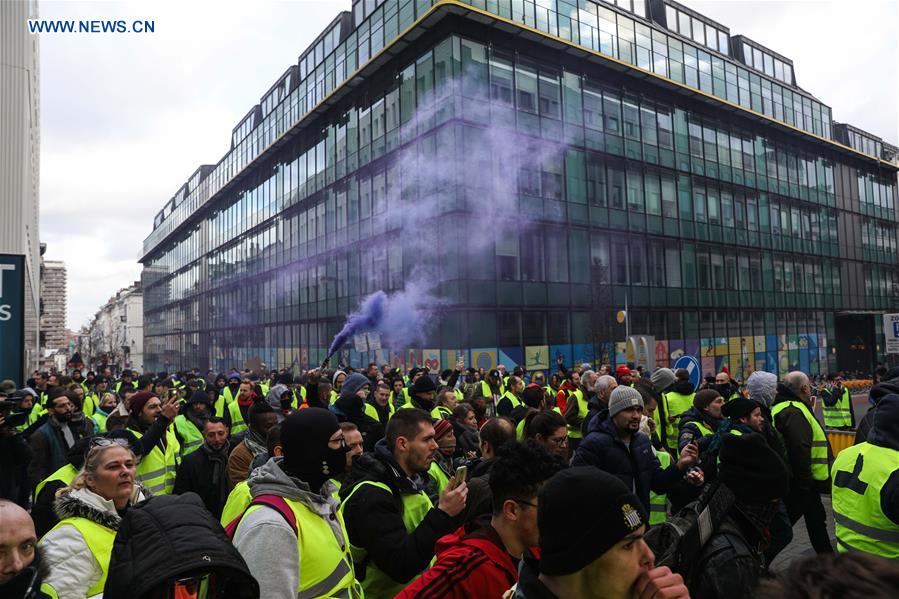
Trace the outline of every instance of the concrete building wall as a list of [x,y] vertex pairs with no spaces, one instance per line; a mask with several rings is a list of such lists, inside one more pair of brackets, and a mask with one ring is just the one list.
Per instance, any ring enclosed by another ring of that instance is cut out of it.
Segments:
[[36,367],[39,357],[39,298],[40,280],[39,226],[40,106],[39,67],[39,37],[28,33],[25,20],[38,17],[37,1],[8,0],[0,3],[0,133],[0,245],[0,253],[25,255],[26,273],[25,314],[25,370],[30,371]]

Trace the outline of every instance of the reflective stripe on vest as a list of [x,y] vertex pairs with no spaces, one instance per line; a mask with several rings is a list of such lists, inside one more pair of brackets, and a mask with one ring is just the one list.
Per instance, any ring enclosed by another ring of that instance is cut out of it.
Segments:
[[775,404],[772,409],[772,418],[776,424],[776,416],[787,407],[794,407],[802,413],[812,430],[812,440],[810,461],[812,478],[819,481],[825,481],[829,478],[828,442],[823,429],[804,403],[791,400]]
[[240,406],[237,402],[233,402],[228,405],[228,409],[231,420],[231,429],[230,434],[233,436],[247,429],[248,427],[244,420],[240,410]]
[[851,426],[852,422],[851,407],[851,398],[848,388],[842,388],[842,393],[833,406],[828,406],[822,400],[822,410],[825,427],[831,428]]
[[223,528],[229,524],[243,513],[252,501],[252,497],[248,485],[248,481],[244,480],[239,482],[232,490],[228,496],[221,515],[220,522]]
[[116,534],[116,531],[82,517],[64,518],[51,529],[51,531],[64,526],[72,526],[78,530],[84,540],[94,559],[101,568],[101,576],[88,588],[87,597],[102,594],[107,577],[112,548]]
[[[368,561],[362,584],[366,597],[380,598],[393,597],[414,580],[418,578],[418,575],[406,582],[396,582],[380,569],[372,561]],[[423,520],[428,512],[434,506],[423,490],[413,494],[402,494],[401,498],[403,503],[402,518],[407,533],[414,531]],[[363,480],[356,484],[341,505],[341,514],[355,492],[364,485],[369,485],[377,487],[392,495],[393,493],[389,486],[380,482]],[[350,539],[350,547],[354,563],[358,564],[367,558],[365,548],[356,547]]]
[[[143,456],[137,468],[137,479],[154,495],[171,494],[173,490],[177,468],[180,462],[180,445],[172,429],[167,429],[165,435],[166,441],[165,454],[157,444],[148,455]],[[143,436],[140,432],[129,429],[139,440]]]
[[[586,418],[589,408],[582,390],[578,388],[568,396],[566,404],[566,411],[567,409],[567,402],[571,402],[573,397],[578,405],[578,417],[582,419]],[[577,439],[581,439],[583,435],[580,429],[580,426],[568,425],[568,434],[569,438]]]
[[[335,531],[323,516],[311,510],[301,501],[283,498],[294,514],[298,533],[297,539],[299,559],[299,580],[296,599],[314,599],[322,597],[360,597],[361,593],[358,589],[354,574],[347,536],[342,514],[338,511],[335,515],[339,523],[340,532]],[[262,505],[251,505],[245,512],[243,517],[259,509],[273,509]],[[241,527],[239,523],[234,536]]]
[[79,470],[70,464],[66,464],[57,470],[38,484],[35,489],[34,496],[36,499],[45,485],[50,482],[57,481],[61,481],[67,486],[73,481]]
[[891,559],[899,559],[899,526],[886,517],[882,509],[881,491],[890,477],[899,467],[899,451],[864,443],[842,450],[836,458],[833,465],[832,502],[838,548],[839,552],[859,551]]
[[183,415],[177,415],[174,421],[175,428],[183,441],[181,445],[181,457],[183,458],[199,448],[204,441],[202,434],[192,422]]
[[[655,525],[663,523],[667,520],[667,494],[656,494],[650,490],[650,525]],[[665,451],[654,452],[659,461],[662,469],[667,469],[671,463],[671,457],[669,453]]]

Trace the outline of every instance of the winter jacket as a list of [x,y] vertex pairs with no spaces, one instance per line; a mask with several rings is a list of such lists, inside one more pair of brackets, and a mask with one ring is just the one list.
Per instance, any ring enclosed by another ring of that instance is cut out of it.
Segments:
[[231,599],[256,599],[260,597],[259,588],[240,555],[231,543],[219,524],[206,510],[198,496],[192,493],[181,495],[162,495],[132,507],[124,515],[114,542],[104,596],[108,599],[149,599],[151,592],[180,578],[208,573],[215,574],[219,596]]
[[881,399],[887,395],[892,394],[899,394],[899,379],[893,379],[876,385],[869,391],[869,402],[872,404],[868,411],[859,423],[856,432],[854,444],[858,444],[866,441]]
[[466,524],[475,520],[481,516],[492,513],[492,492],[489,485],[489,474],[493,464],[493,459],[487,460],[480,458],[476,458],[465,463],[468,469],[467,478],[467,485],[468,491],[465,507],[456,518],[457,522]]
[[554,594],[543,582],[539,580],[539,558],[527,551],[520,562],[518,576],[518,582],[512,597],[514,599],[563,599]]
[[691,407],[685,412],[681,414],[678,429],[678,451],[682,450],[686,445],[695,440],[699,448],[700,454],[709,451],[709,446],[713,441],[711,436],[707,434],[703,436],[703,432],[697,423],[700,422],[713,432],[717,430],[723,420],[712,417],[709,413],[699,410],[695,407]]
[[467,458],[469,452],[479,453],[479,448],[480,444],[479,437],[479,433],[477,429],[468,427],[451,417],[450,422],[452,423],[457,443],[456,452],[456,457]]
[[[820,493],[827,493],[830,489],[830,481],[816,481],[812,478],[811,467],[811,450],[813,432],[802,412],[798,409],[793,407],[786,407],[779,412],[775,418],[775,427],[782,436],[787,453],[792,476],[791,481],[791,488],[800,491],[814,490]],[[772,409],[780,403],[791,401],[802,402],[795,394],[783,385],[779,383]],[[832,463],[832,454],[828,443],[828,454]]]
[[20,434],[9,436],[0,435],[0,498],[7,499],[13,502],[27,504],[27,498],[33,487],[29,485],[26,475],[29,463],[32,458],[32,450],[24,436]]
[[266,402],[274,409],[280,423],[285,417],[281,402],[281,395],[290,390],[284,384],[276,384],[271,387],[266,395]]
[[696,560],[688,585],[692,599],[751,599],[763,569],[764,559],[759,547],[760,535],[735,507],[718,527],[703,547]]
[[[234,545],[248,565],[250,572],[260,584],[260,596],[266,599],[295,599],[299,587],[301,558],[296,535],[291,527],[280,513],[270,508],[258,508],[244,517],[237,528],[233,540]],[[275,457],[253,472],[248,484],[252,497],[263,495],[275,495],[302,503],[328,523],[338,538],[345,539],[345,534],[337,515],[338,501],[332,497],[333,485],[329,480],[319,493],[313,492],[305,482],[290,476],[281,469],[283,458]]]
[[[63,525],[47,533],[39,542],[50,570],[45,582],[55,589],[59,599],[83,599],[88,596],[88,591],[102,576],[102,567],[89,548],[82,535],[73,525]],[[72,490],[57,498],[54,506],[56,513],[60,520],[71,517],[82,517],[112,530],[118,530],[121,519],[112,501],[108,500],[85,488]],[[144,498],[140,487],[135,485],[135,500]]]
[[517,581],[517,559],[512,557],[507,551],[495,529],[489,524],[489,517],[485,516],[477,522],[469,524],[438,540],[434,565],[397,595],[397,599],[468,599],[474,597],[499,597]]
[[[373,451],[375,444],[384,437],[385,426],[379,421],[366,414],[364,410],[365,404],[363,399],[354,394],[346,395],[342,394],[329,409],[335,414],[340,422],[350,422],[356,425],[363,438],[363,448],[365,452]],[[346,390],[346,382],[343,389]]]
[[67,452],[78,439],[93,434],[93,422],[89,420],[73,420],[67,423],[73,439],[72,444],[67,444],[60,424],[55,418],[50,417],[45,424],[36,430],[29,440],[32,452],[32,459],[28,467],[28,477],[31,489],[41,481],[67,463]]
[[227,468],[229,449],[227,445],[221,451],[213,451],[204,443],[195,451],[183,458],[178,468],[173,493],[179,495],[188,492],[193,492],[199,495],[207,509],[218,519],[221,515],[222,509],[229,493]]
[[[401,512],[401,495],[416,493],[424,487],[420,473],[410,480],[400,468],[387,446],[386,439],[377,443],[373,453],[364,453],[355,459],[348,482],[341,487],[340,496],[344,502],[342,508],[349,539],[353,546],[365,549],[369,560],[396,582],[406,583],[426,569],[434,555],[435,546],[438,539],[454,530],[454,519],[436,507],[432,507],[413,531],[406,531]],[[355,485],[362,480],[369,480],[386,484],[391,489],[391,493],[372,485],[364,485],[350,495]],[[357,576],[361,575],[357,568]]]
[[673,462],[666,470],[662,468],[652,448],[649,437],[639,432],[632,434],[629,446],[621,441],[611,419],[600,420],[594,417],[587,436],[583,438],[572,459],[571,466],[595,466],[618,477],[642,501],[645,511],[649,514],[650,502],[649,496],[650,490],[658,494],[664,494],[682,478],[683,474]]
[[[881,399],[867,443],[899,452],[899,394],[890,394]],[[881,489],[881,508],[887,518],[899,526],[899,463],[895,469]]]

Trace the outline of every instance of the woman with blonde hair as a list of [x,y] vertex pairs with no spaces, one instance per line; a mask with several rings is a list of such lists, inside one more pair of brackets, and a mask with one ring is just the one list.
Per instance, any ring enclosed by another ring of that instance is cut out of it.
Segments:
[[135,479],[137,459],[125,439],[97,438],[92,442],[83,466],[70,485],[59,490],[53,507],[60,520],[39,542],[51,572],[43,583],[52,588],[59,599],[84,599],[102,595],[107,576],[110,556],[114,540],[122,515],[133,504],[146,498],[146,493]]

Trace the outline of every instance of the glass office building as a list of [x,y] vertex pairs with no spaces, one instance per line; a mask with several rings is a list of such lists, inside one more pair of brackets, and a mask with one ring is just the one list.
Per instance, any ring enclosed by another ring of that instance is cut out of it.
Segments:
[[[233,130],[231,149],[218,164],[201,166],[158,214],[142,249],[146,360],[149,369],[314,366],[358,302],[373,291],[398,292],[423,263],[436,281],[434,325],[414,347],[386,347],[374,353],[345,348],[343,359],[358,365],[372,360],[443,367],[464,355],[468,364],[547,369],[558,355],[571,361],[623,361],[625,333],[650,335],[656,366],[669,366],[682,354],[698,356],[706,372],[801,369],[814,375],[839,368],[869,371],[883,350],[882,313],[899,312],[896,148],[871,134],[833,121],[830,108],[799,87],[792,61],[682,5],[666,0],[537,0],[361,0],[336,18]],[[511,185],[515,206],[504,218],[522,224],[470,252],[471,241],[495,230],[484,209],[498,191],[473,172],[500,172],[502,185]],[[415,225],[435,249],[424,253],[397,216],[425,204],[429,218]],[[496,148],[498,130],[506,144],[540,149],[516,162]],[[626,323],[615,317],[627,305]]]

